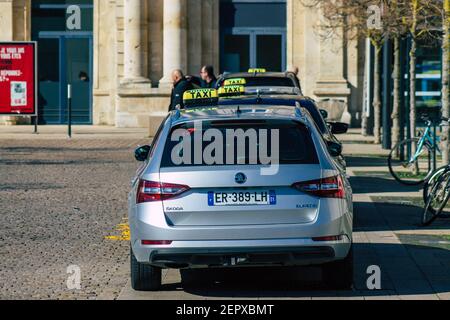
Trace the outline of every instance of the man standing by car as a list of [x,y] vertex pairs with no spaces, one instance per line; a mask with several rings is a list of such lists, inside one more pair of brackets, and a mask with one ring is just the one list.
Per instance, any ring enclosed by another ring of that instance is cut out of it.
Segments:
[[215,88],[217,83],[217,79],[214,73],[214,69],[212,65],[207,65],[203,67],[202,68],[200,73],[201,75],[201,87],[207,89],[211,89]]
[[186,91],[194,89],[192,84],[184,75],[182,71],[183,70],[175,70],[172,72],[173,88],[171,96],[171,101],[170,103],[169,112],[175,110],[178,105],[180,105],[182,109],[183,107],[183,95]]

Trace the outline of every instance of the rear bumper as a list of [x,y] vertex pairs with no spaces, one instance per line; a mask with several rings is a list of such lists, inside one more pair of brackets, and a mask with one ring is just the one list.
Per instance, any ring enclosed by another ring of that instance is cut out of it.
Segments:
[[347,236],[340,242],[315,242],[310,239],[298,239],[235,241],[213,241],[203,242],[189,241],[175,242],[168,246],[144,246],[138,243],[133,244],[133,250],[138,261],[142,263],[147,263],[157,267],[178,269],[185,268],[265,266],[297,266],[321,264],[344,259],[348,254],[351,247],[351,241]]

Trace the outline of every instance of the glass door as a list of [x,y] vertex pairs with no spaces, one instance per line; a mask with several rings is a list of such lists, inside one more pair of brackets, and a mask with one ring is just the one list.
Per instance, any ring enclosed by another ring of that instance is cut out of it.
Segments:
[[53,34],[48,37],[43,36],[38,40],[39,48],[39,122],[42,124],[66,124],[68,120],[67,84],[72,84],[72,120],[74,124],[92,124],[92,85],[91,81],[92,69],[92,38],[88,36],[60,35],[58,36]]
[[73,93],[72,98],[73,124],[92,124],[92,80],[93,70],[92,66],[93,46],[93,12],[94,4],[93,0],[32,0],[32,39],[38,42],[38,54],[39,64],[38,68],[39,90],[39,123],[44,124],[66,124],[68,119],[67,85],[71,83]]
[[40,39],[38,43],[38,74],[39,88],[38,92],[39,116],[39,123],[44,124],[59,124],[61,121],[60,116],[60,112],[62,100],[61,91],[60,53],[60,42],[59,38],[52,38],[48,39]]
[[276,72],[281,72],[286,70],[286,35],[285,30],[278,28],[234,28],[227,31],[222,37],[221,72],[245,72],[250,68],[264,68],[269,71]]
[[224,36],[223,52],[222,59],[222,69],[231,72],[239,72],[248,70],[251,66],[250,61],[250,35],[238,35],[228,34]]
[[[72,84],[72,121],[76,124],[91,124],[91,80],[90,76],[92,73],[90,59],[91,61],[91,48],[92,44],[90,38],[64,38],[63,40],[65,49],[64,56],[65,75],[64,84],[66,88],[68,84]],[[66,105],[62,112],[62,118],[66,124],[68,120],[68,113],[67,115],[68,106]]]
[[260,68],[264,68],[271,71],[281,71],[285,69],[283,66],[283,39],[282,35],[276,35],[266,34],[260,35],[256,34],[256,67]]

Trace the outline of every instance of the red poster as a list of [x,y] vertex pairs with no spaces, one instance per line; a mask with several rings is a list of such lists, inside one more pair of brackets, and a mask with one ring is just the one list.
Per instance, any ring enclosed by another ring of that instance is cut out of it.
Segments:
[[0,42],[0,115],[24,116],[37,115],[37,103],[36,98],[37,94],[36,85],[36,42],[9,42],[11,43]]

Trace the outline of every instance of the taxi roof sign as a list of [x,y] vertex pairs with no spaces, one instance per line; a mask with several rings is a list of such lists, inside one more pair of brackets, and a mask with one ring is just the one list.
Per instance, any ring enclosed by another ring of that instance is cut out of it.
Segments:
[[226,86],[219,88],[219,89],[218,93],[220,97],[224,97],[237,95],[241,95],[245,93],[245,87],[241,85],[236,85],[232,86]]
[[253,69],[249,69],[248,73],[266,73],[267,71],[266,69],[262,68],[251,68]]
[[242,85],[246,85],[247,82],[245,78],[231,78],[233,79],[228,79],[224,81],[224,86],[231,86]]
[[217,104],[218,97],[218,93],[216,89],[194,89],[196,90],[192,90],[186,91],[183,95],[183,101],[186,106],[199,106]]

